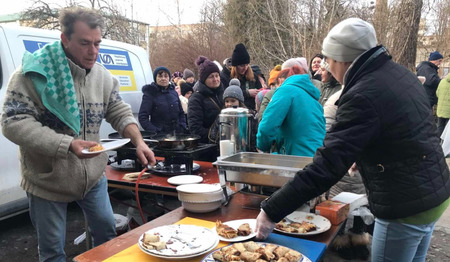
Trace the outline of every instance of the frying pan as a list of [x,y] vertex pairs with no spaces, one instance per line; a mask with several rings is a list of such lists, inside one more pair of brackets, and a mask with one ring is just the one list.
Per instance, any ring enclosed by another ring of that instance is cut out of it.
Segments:
[[159,149],[170,150],[180,150],[193,149],[197,147],[199,142],[200,136],[196,135],[184,134],[177,134],[173,135],[158,135],[154,136],[150,139],[146,139],[146,142],[156,142],[158,143],[157,148]]
[[[156,133],[154,132],[144,131],[140,131],[143,138],[145,139],[149,139],[156,135]],[[120,139],[122,138],[120,134],[117,132],[115,132],[108,135],[109,140],[110,139]]]
[[[155,147],[157,144],[155,141],[151,140],[148,139],[151,138],[156,135],[156,133],[147,131],[140,131],[143,138],[147,145],[151,148]],[[108,138],[112,140],[116,139],[120,139],[122,138],[121,135],[117,132],[113,132],[115,133],[110,133],[108,136]],[[133,145],[131,141],[123,146],[126,148],[134,148],[135,146]]]

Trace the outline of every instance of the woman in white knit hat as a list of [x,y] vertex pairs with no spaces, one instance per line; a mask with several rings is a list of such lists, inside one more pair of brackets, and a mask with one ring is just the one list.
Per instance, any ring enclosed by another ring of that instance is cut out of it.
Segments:
[[327,100],[335,93],[341,90],[342,86],[334,77],[331,72],[331,70],[328,64],[329,63],[326,63],[322,62],[320,66],[319,73],[321,76],[322,85],[321,90],[321,94],[319,99],[319,103],[323,106],[324,106]]
[[266,238],[276,223],[295,210],[305,202],[327,190],[344,176],[352,164],[356,162],[368,193],[369,206],[376,219],[372,242],[372,261],[425,261],[426,255],[434,228],[436,222],[450,204],[450,185],[449,172],[440,143],[427,96],[423,87],[413,72],[394,62],[384,46],[378,46],[375,31],[372,25],[360,19],[350,18],[341,22],[331,29],[323,43],[322,53],[334,77],[345,86],[338,101],[337,120],[326,135],[322,146],[317,150],[312,163],[297,173],[297,175],[269,198],[261,203],[261,211],[257,219],[256,233],[258,239]]

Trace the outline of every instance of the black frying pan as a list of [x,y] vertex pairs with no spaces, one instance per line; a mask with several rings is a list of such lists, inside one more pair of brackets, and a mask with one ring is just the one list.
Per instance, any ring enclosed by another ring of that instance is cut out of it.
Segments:
[[[143,138],[146,143],[150,148],[154,148],[157,144],[157,142],[152,141],[154,140],[149,140],[149,138],[155,137],[156,133],[147,131],[140,131]],[[118,132],[115,132],[108,135],[109,140],[110,139],[122,139],[122,138]],[[135,146],[130,142],[124,145],[124,147],[129,148],[134,148]]]
[[150,139],[146,139],[146,141],[152,142],[156,142],[158,143],[157,148],[162,150],[166,149],[167,150],[182,150],[193,149],[197,147],[200,139],[200,136],[196,135],[184,134],[177,134],[175,135],[157,135]]

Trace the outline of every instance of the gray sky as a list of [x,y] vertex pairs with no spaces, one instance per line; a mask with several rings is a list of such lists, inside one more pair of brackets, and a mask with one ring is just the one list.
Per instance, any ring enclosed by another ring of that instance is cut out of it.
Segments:
[[[115,0],[116,4],[124,3],[120,8],[125,11],[127,17],[148,23],[152,25],[167,25],[173,23],[178,23],[178,17],[176,7],[176,0]],[[205,0],[179,0],[180,8],[180,22],[183,24],[195,23],[200,21],[200,10]],[[0,15],[15,13],[25,10],[27,7],[31,6],[32,0],[15,0],[7,5],[3,5],[0,9]],[[63,3],[66,1],[58,0],[46,0],[47,3]]]

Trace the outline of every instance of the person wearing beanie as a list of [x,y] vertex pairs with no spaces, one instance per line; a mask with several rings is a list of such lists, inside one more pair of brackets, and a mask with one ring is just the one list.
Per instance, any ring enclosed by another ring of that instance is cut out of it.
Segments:
[[235,48],[232,53],[231,62],[232,66],[236,66],[240,65],[249,64],[250,62],[250,56],[244,44],[240,43],[235,46]]
[[295,65],[296,65],[300,66],[303,70],[307,71],[309,70],[308,67],[306,58],[302,57],[298,57],[294,58],[291,58],[287,60],[282,64],[281,69],[287,69],[292,67]]
[[277,153],[281,154],[303,156],[313,156],[317,148],[320,147],[325,136],[325,121],[322,107],[318,102],[320,95],[320,91],[310,82],[308,71],[295,64],[293,67],[281,71],[287,70],[286,79],[275,91],[271,100],[264,112],[264,114],[258,128],[257,139],[257,148],[264,152],[269,152],[276,143]]
[[183,71],[183,79],[188,83],[194,83],[195,81],[195,77],[194,72],[187,68]]
[[230,81],[230,82],[229,86],[225,89],[223,96],[225,107],[225,108],[229,108],[234,106],[239,107],[245,107],[244,101],[244,97],[242,91],[240,87],[240,81],[235,78]]
[[179,98],[185,115],[187,120],[188,103],[190,101],[188,100],[192,94],[193,92],[193,84],[183,81],[185,80],[181,80],[179,81],[180,87],[180,93]]
[[428,61],[437,61],[434,63],[439,66],[443,59],[442,53],[441,55],[438,51],[435,51],[430,53]]
[[[282,65],[282,69],[285,69],[290,68],[295,65],[297,65],[301,67],[304,70],[308,72],[309,72],[309,68],[308,67],[306,58],[302,57],[297,57],[295,58],[291,58],[285,61]],[[318,80],[313,78],[312,77],[310,74],[311,81],[317,89],[318,88],[320,92],[322,83]]]
[[331,72],[331,70],[328,64],[323,62],[320,65],[320,69],[318,70],[321,74],[322,88],[321,94],[319,99],[319,103],[323,106],[324,106],[328,99],[335,93],[341,90],[342,86],[333,76]]
[[245,46],[241,43],[236,45],[231,58],[231,66],[229,78],[224,74],[221,75],[221,81],[224,86],[228,86],[228,84],[231,78],[237,78],[241,82],[240,86],[244,96],[245,100],[245,104],[248,109],[255,110],[256,108],[255,101],[255,97],[258,92],[258,89],[262,88],[261,82],[260,82],[258,77],[253,71],[249,64],[250,62],[250,56]]
[[[189,99],[188,108],[188,124],[191,134],[200,135],[200,142],[205,143],[211,143],[208,139],[208,133],[210,128],[223,107],[223,95],[224,89],[220,80],[220,71],[217,65],[204,56],[199,56],[196,61],[197,67],[198,65],[199,79],[196,85],[198,85],[197,90],[193,93]],[[211,154],[211,159],[214,160],[217,155],[213,156]]]
[[177,71],[173,73],[171,79],[172,79],[172,83],[175,87],[176,86],[178,85],[178,81],[182,79],[183,79],[183,73],[182,73],[178,71]]
[[[240,81],[235,78],[230,80],[228,87],[225,90],[223,94],[224,108],[231,108],[236,107],[246,108],[244,101],[244,96],[240,87]],[[208,138],[210,142],[218,144],[220,140],[220,128],[219,115],[211,127],[208,134]],[[252,123],[250,138],[250,146],[248,149],[253,152],[256,152],[256,134],[258,127],[256,120],[251,122]],[[254,117],[255,112],[252,109],[247,111]],[[249,121],[246,119],[240,119],[240,121]],[[241,123],[245,125],[248,123]],[[243,137],[247,137],[245,134]]]
[[319,72],[321,62],[323,58],[323,55],[321,54],[316,54],[310,61],[309,67],[309,71],[311,75],[312,79],[317,79],[315,80],[321,81],[321,77],[320,70]]
[[167,73],[169,77],[169,83],[171,79],[171,75],[169,69],[163,66],[160,66],[156,68],[153,72],[153,81],[156,81],[157,76],[160,71],[163,71]]
[[426,79],[423,85],[427,93],[429,98],[430,106],[433,110],[434,115],[436,112],[436,104],[438,103],[436,93],[436,91],[441,80],[438,74],[439,67],[443,60],[443,56],[437,51],[435,51],[430,53],[428,61],[423,61],[417,66],[416,71],[417,76],[422,76]]
[[154,71],[154,82],[148,85],[143,86],[142,89],[143,95],[138,117],[139,122],[145,131],[153,132],[159,134],[186,133],[186,120],[179,96],[174,87],[170,82],[170,71],[165,67],[157,67]]
[[322,145],[316,152],[310,164],[300,171],[287,183],[270,197],[261,203],[261,211],[257,218],[256,239],[266,239],[276,223],[301,205],[326,191],[341,179],[355,162],[367,189],[369,207],[375,218],[371,252],[371,261],[424,261],[436,222],[450,204],[450,173],[440,144],[427,95],[423,87],[415,75],[408,69],[394,62],[385,47],[377,44],[376,34],[372,25],[358,18],[350,18],[342,21],[332,28],[324,40],[322,46],[323,61],[328,63],[332,74],[344,87],[337,103],[336,121],[327,133]]
[[268,86],[272,89],[274,89],[277,85],[277,78],[278,74],[281,70],[282,66],[278,64],[270,71],[269,75]]

